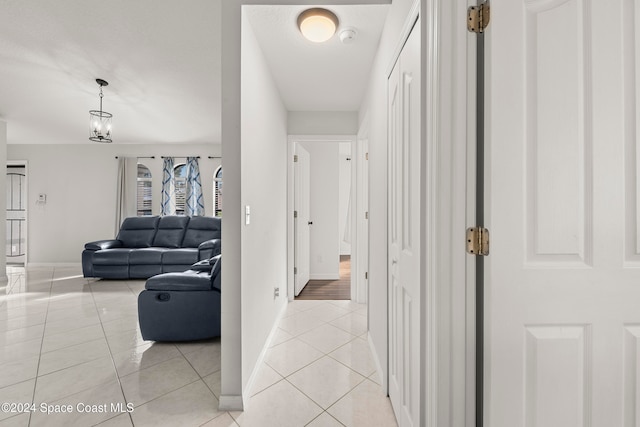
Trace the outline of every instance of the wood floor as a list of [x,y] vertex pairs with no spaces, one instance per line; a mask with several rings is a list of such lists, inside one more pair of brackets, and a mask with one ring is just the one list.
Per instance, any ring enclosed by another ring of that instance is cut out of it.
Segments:
[[339,271],[340,278],[334,281],[320,280],[310,280],[301,293],[294,299],[299,300],[351,300],[351,294],[350,284],[351,276],[350,255],[341,255]]

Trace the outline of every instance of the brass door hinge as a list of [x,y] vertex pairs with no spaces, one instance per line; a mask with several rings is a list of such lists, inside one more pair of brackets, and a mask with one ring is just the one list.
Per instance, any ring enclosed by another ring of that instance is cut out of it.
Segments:
[[294,218],[297,218],[298,216],[298,212],[296,211],[294,211]]
[[298,162],[298,155],[294,155],[294,162]]
[[367,219],[368,221],[369,217],[369,212],[367,212],[369,211],[365,212],[365,219]]
[[487,1],[477,6],[471,6],[468,8],[467,23],[468,31],[480,34],[484,32],[488,25],[490,20],[490,6],[488,1]]
[[297,273],[297,267],[294,267],[294,275],[298,274]]
[[483,227],[469,227],[466,232],[466,252],[470,254],[475,255],[485,256],[489,255],[489,230]]

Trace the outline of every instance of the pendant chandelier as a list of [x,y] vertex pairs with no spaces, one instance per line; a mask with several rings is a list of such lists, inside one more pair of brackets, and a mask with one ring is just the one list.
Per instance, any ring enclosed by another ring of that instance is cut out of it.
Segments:
[[100,86],[100,91],[99,95],[100,101],[100,110],[90,110],[90,140],[95,142],[106,143],[111,143],[112,141],[111,134],[112,136],[112,114],[105,111],[104,112],[102,107],[103,93],[102,88],[109,83],[102,79],[96,79],[96,83]]

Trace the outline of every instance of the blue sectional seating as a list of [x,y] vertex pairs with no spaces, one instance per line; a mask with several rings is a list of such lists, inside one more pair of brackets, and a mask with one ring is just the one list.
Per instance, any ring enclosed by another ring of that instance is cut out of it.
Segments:
[[189,269],[193,263],[210,258],[221,253],[221,218],[198,216],[194,217],[182,216],[152,216],[148,217],[131,217],[124,219],[116,239],[95,241],[87,243],[82,254],[82,264],[84,277],[94,277],[108,279],[144,279],[167,272],[181,272]]

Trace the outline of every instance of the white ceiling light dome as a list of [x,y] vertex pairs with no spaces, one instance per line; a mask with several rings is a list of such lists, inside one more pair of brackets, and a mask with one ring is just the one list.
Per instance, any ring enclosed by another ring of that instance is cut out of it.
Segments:
[[312,42],[321,43],[330,39],[335,33],[338,27],[339,23],[337,16],[329,10],[321,8],[312,8],[304,11],[299,15],[297,21],[298,27],[303,36]]

